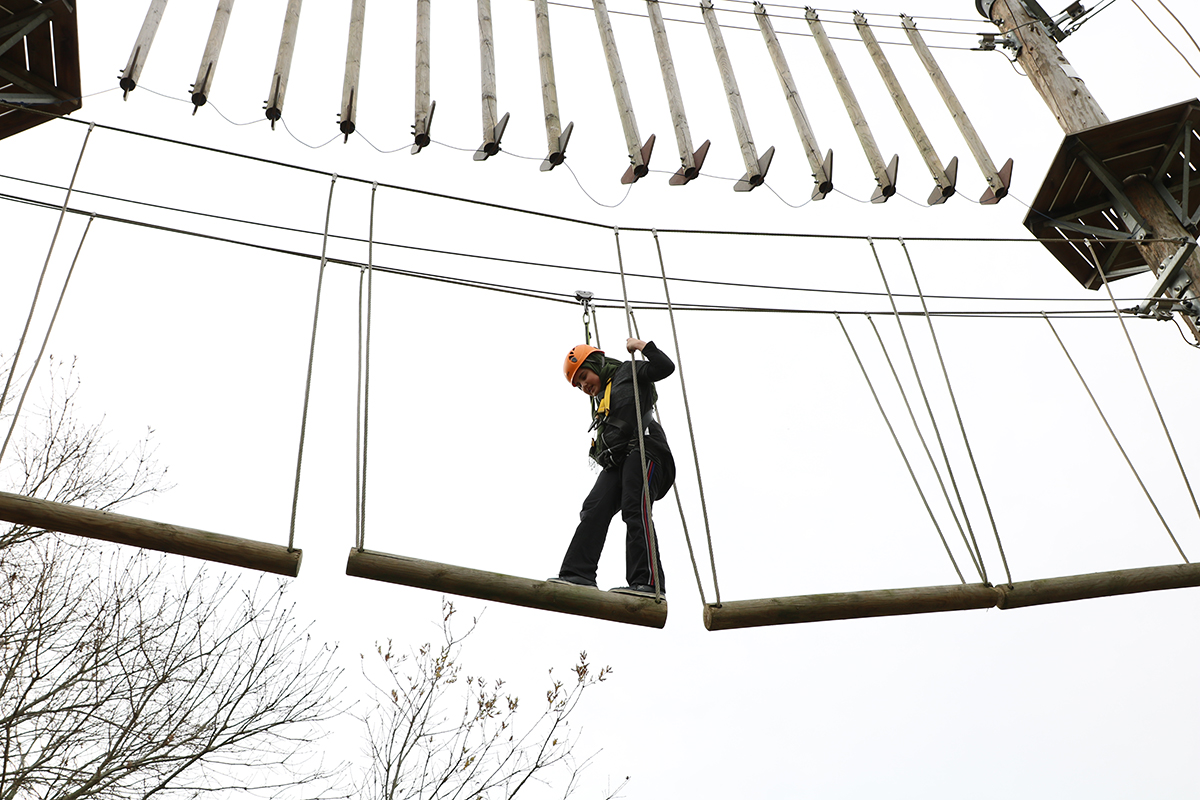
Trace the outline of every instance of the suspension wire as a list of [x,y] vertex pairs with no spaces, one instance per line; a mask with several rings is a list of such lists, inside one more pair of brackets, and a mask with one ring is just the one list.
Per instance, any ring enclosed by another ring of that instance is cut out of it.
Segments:
[[[694,551],[678,487],[678,480],[672,484],[672,490],[675,498],[680,519],[690,560],[700,596],[703,605],[707,605],[706,597]],[[631,310],[630,316],[632,321],[635,337],[640,338],[636,318]],[[656,402],[653,409],[661,425],[662,421],[661,413]]]
[[[719,584],[715,562],[715,556],[700,467],[692,417],[689,403],[673,306],[670,298],[668,281],[665,271],[665,264],[657,230],[652,230],[657,252],[675,348],[685,411],[696,471],[700,502],[703,516],[714,586],[716,606],[721,606]],[[703,590],[700,596],[703,602]],[[691,545],[689,540],[689,551]]]
[[314,318],[307,371],[298,449],[297,464],[288,540],[288,550],[293,551],[300,485],[302,460],[304,448],[307,419],[310,398],[313,367],[317,334],[317,326],[324,272],[327,262],[326,249],[328,242],[328,232],[331,214],[333,192],[338,177],[336,173],[332,173],[328,198],[325,225],[325,234],[323,239],[314,307]]
[[938,466],[927,445],[908,400],[907,395],[902,385],[873,320],[868,317],[887,358],[915,429],[928,457],[950,511],[982,581],[987,582],[986,569],[957,484],[945,447],[944,442],[916,363],[909,341],[873,240],[868,239],[870,246],[885,288],[888,293],[893,311],[922,399],[931,422],[950,481],[967,527],[965,533],[954,505],[950,498]]
[[[651,562],[651,577],[658,576],[654,583],[655,601],[660,602],[662,598],[660,567],[657,551],[656,533],[653,525],[644,439],[644,430],[640,402],[640,393],[636,368],[638,360],[635,353],[631,353],[631,370],[638,430],[639,451],[643,481],[643,501],[646,512],[645,524]],[[632,314],[628,299],[620,242],[620,229],[614,225],[613,229],[619,265],[628,331],[631,338],[633,337]]]
[[909,266],[925,316],[946,384],[947,390],[956,416],[971,465],[974,472],[995,538],[1006,576],[1008,584],[1012,584],[1011,574],[995,520],[969,441],[940,347],[928,309],[925,298],[921,290],[913,262],[906,244],[903,239],[899,240]]
[[359,401],[357,417],[361,424],[361,437],[356,429],[356,452],[361,446],[361,459],[356,467],[356,488],[361,474],[361,487],[357,493],[356,516],[356,547],[360,553],[365,547],[366,498],[368,449],[370,345],[373,279],[374,210],[378,184],[372,184],[369,224],[368,261],[365,269],[367,286],[366,321],[364,338],[362,294],[363,272],[360,270],[359,299]]
[[16,372],[18,363],[31,323],[43,283],[46,276],[53,251],[65,217],[74,186],[90,136],[95,127],[95,122],[89,124],[77,161],[60,210],[58,220],[32,300],[30,309],[16,349],[4,388],[0,393],[0,409],[1,411],[11,386],[12,378]]
[[1101,276],[1113,307],[1116,316],[1122,328],[1150,398],[1155,409],[1167,440],[1197,514],[1200,518],[1200,508],[1170,432],[1129,332],[1123,316],[1117,306],[1107,277],[1101,267],[1095,251],[1089,241],[1088,247],[1098,272]]
[[1191,563],[1182,549],[1180,545],[1128,455],[1118,439],[1090,388],[1048,316],[1043,316],[1064,353],[1084,387],[1084,388],[1126,462],[1146,497],[1185,563]]
[[[18,419],[29,391],[33,383],[34,377],[42,359],[63,302],[66,292],[84,243],[93,221],[93,216],[88,221],[79,242],[76,252],[62,286],[58,300],[48,326],[40,349],[33,365],[13,416],[11,424],[3,443],[0,447],[0,460],[1,462],[17,425]],[[14,359],[14,372],[16,363]]]
[[835,312],[835,316],[842,330],[879,409],[897,447],[913,482],[961,583],[967,584],[962,573],[916,476],[911,464],[893,427],[856,348],[840,315]]

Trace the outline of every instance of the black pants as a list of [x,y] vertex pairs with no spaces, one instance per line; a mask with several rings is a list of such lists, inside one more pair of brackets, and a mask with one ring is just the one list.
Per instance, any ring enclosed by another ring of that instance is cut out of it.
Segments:
[[[619,509],[626,526],[626,578],[628,583],[655,586],[665,592],[665,583],[660,560],[652,566],[647,525],[650,509],[645,502],[640,458],[636,452],[630,454],[620,467],[603,471],[598,477],[581,510],[579,523],[561,566],[560,575],[579,578],[595,583],[598,564],[611,520]],[[669,456],[665,459],[647,460],[651,501],[662,499],[674,481],[674,466]]]

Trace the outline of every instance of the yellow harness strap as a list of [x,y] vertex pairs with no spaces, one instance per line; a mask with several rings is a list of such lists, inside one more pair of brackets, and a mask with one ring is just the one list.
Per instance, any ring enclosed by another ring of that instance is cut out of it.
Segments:
[[597,416],[602,415],[607,416],[610,409],[610,402],[612,386],[611,380],[606,386],[602,400],[598,404],[596,412]]

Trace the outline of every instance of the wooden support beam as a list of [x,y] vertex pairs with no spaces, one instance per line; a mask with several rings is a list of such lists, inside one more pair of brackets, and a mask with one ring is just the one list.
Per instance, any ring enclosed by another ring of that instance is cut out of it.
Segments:
[[349,135],[354,132],[358,97],[358,86],[361,63],[361,56],[365,16],[366,0],[352,0],[342,98],[339,117],[339,129],[344,135],[344,142],[348,141]]
[[942,204],[955,193],[957,157],[953,158],[948,166],[944,167],[888,61],[865,16],[856,10],[854,17],[856,27],[912,138],[935,181],[935,187],[928,199],[928,205]]
[[298,576],[302,557],[301,550],[290,550],[286,547],[200,530],[8,493],[0,491],[0,519],[15,524],[181,555],[292,577]]
[[346,569],[347,575],[491,601],[661,629],[667,619],[667,603],[648,598],[605,592],[593,588],[560,584],[371,551],[351,548]]
[[711,0],[701,0],[701,10],[726,93],[732,119],[747,172],[734,186],[734,191],[749,192],[764,181],[775,149],[771,146],[760,159],[755,146],[730,60]]
[[693,151],[689,128],[670,49],[665,26],[658,0],[647,0],[647,8],[676,137],[682,167],[669,180],[670,185],[685,185],[699,175],[710,144],[707,139],[697,150]]
[[1018,582],[997,587],[1001,596],[997,606],[1002,609],[1007,609],[1145,592],[1200,586],[1200,563],[1163,566],[1120,570]]
[[151,0],[147,13],[126,66],[121,75],[119,84],[125,98],[136,86],[167,4],[167,0]]
[[289,75],[297,36],[302,0],[288,0],[280,41],[275,69],[271,82],[268,99],[265,105],[265,116],[270,120],[273,130],[275,122],[281,118]]
[[957,585],[850,592],[725,602],[720,605],[705,605],[704,624],[711,631],[785,624],[988,608],[995,606],[999,598],[998,589],[986,584]]
[[648,166],[655,139],[653,134],[642,144],[615,40],[610,22],[605,0],[592,0],[598,28],[607,64],[631,164],[622,177],[621,181],[624,185],[632,183],[648,174]]
[[843,69],[815,10],[806,8],[806,19],[819,49],[853,124],[856,133],[877,181],[877,188],[870,201],[874,203],[882,203],[895,194],[895,186],[898,167],[898,156],[894,156],[886,167],[880,152]]
[[833,190],[832,171],[833,158],[831,149],[822,160],[821,152],[802,104],[796,85],[772,24],[764,6],[755,0],[754,8],[757,22],[776,70],[795,124],[803,145],[816,184],[811,195],[813,200],[821,200]]
[[430,0],[417,0],[416,42],[415,49],[415,107],[413,131],[415,141],[409,153],[416,154],[431,143],[430,133],[432,120],[436,104],[431,100],[430,87]]
[[234,0],[219,0],[206,46],[192,90],[191,99],[194,105],[193,114],[207,101],[215,74],[219,57],[231,14]]
[[565,161],[565,152],[574,124],[569,122],[565,132],[561,130],[551,43],[548,6],[548,0],[535,0],[534,5],[539,57],[539,64],[547,142],[548,154],[540,166],[540,171],[548,171]]
[[924,42],[912,18],[901,14],[900,19],[906,35],[934,83],[980,168],[989,187],[979,201],[984,204],[993,204],[1006,196],[1011,179],[1012,159],[1008,160],[1001,170],[997,170],[981,140],[928,47]]
[[473,157],[475,161],[482,161],[500,152],[501,139],[510,115],[506,112],[501,120],[497,120],[497,104],[493,32],[490,8],[490,0],[477,0],[479,31],[483,134],[483,142]]

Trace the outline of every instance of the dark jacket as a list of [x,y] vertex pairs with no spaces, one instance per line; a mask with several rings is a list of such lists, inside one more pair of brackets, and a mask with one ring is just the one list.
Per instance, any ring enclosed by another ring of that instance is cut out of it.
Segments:
[[[635,361],[622,363],[601,396],[608,392],[609,400],[607,412],[597,412],[594,422],[596,433],[590,456],[605,469],[618,468],[631,453],[638,457],[637,415],[635,403],[633,378]],[[648,342],[642,351],[645,361],[635,362],[645,435],[644,439],[647,458],[662,463],[673,461],[664,431],[652,415],[656,394],[653,383],[671,375],[676,368],[670,358],[659,350],[653,342]]]

